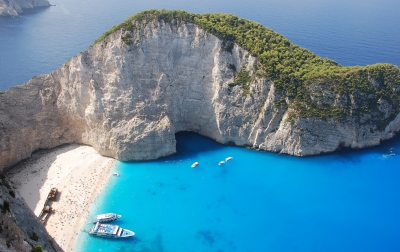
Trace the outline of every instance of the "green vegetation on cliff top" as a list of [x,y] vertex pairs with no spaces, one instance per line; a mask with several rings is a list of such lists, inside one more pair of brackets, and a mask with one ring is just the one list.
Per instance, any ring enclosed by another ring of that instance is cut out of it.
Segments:
[[[322,58],[309,51],[294,44],[278,33],[255,22],[240,18],[230,14],[194,14],[183,11],[149,10],[135,14],[119,25],[112,28],[95,41],[95,44],[109,35],[120,29],[131,31],[138,29],[132,21],[137,21],[146,24],[155,19],[169,22],[176,20],[178,24],[183,22],[196,24],[201,28],[223,40],[224,50],[231,51],[235,43],[250,52],[254,56],[260,61],[255,70],[255,76],[264,77],[273,81],[283,97],[275,105],[292,108],[291,119],[302,117],[335,118],[340,120],[346,115],[361,117],[362,114],[370,113],[376,121],[392,119],[394,115],[400,112],[400,72],[398,67],[388,64],[378,64],[367,66],[344,67],[333,61],[326,58]],[[249,84],[240,82],[251,80],[247,72],[243,72],[232,69],[236,73],[235,84],[241,84],[248,95]],[[390,115],[378,110],[383,98],[392,106]],[[125,35],[124,40],[127,44],[131,43],[129,36]],[[325,93],[336,94],[334,99]],[[286,100],[290,101],[288,106]]]

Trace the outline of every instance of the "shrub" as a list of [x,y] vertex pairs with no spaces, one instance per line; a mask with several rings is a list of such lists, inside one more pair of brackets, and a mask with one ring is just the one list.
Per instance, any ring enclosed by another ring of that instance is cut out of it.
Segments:
[[35,234],[37,233],[33,231],[31,237],[30,238],[35,241],[38,241],[39,238],[37,234]]
[[[375,123],[382,121],[386,122],[386,115],[378,109],[378,100],[385,99],[393,108],[392,114],[400,112],[400,72],[398,67],[388,64],[378,64],[362,67],[344,67],[329,59],[320,57],[309,51],[294,44],[278,33],[255,22],[243,19],[231,14],[194,14],[183,11],[149,10],[135,14],[119,25],[112,28],[95,41],[95,44],[119,29],[130,31],[141,28],[134,25],[135,21],[145,25],[154,20],[172,22],[178,25],[182,23],[194,23],[204,30],[214,35],[222,40],[222,49],[231,52],[235,43],[247,50],[261,62],[254,76],[267,78],[273,81],[281,97],[288,98],[291,102],[289,106],[293,111],[289,116],[290,120],[294,122],[296,118],[301,117],[335,118],[340,120],[347,116],[352,116],[356,113],[360,116],[366,113],[372,113]],[[312,86],[323,87],[323,91],[328,91],[340,95],[354,98],[357,104],[349,104],[345,106],[333,105],[332,99],[327,101],[322,92]],[[249,93],[249,82],[253,80],[247,71],[240,71],[235,74],[234,83],[229,84],[229,86],[241,85],[245,94]],[[125,34],[123,38],[129,46],[131,40]],[[277,102],[278,106],[285,105],[281,102]],[[355,99],[357,97],[363,97],[363,99]]]
[[47,251],[42,249],[42,247],[37,245],[38,246],[34,246],[31,250],[31,252],[47,252]]

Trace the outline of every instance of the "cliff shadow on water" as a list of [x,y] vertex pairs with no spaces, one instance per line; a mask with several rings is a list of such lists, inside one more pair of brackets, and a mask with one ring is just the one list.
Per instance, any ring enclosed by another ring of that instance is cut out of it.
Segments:
[[[0,129],[8,136],[0,139],[0,169],[13,165],[30,155],[36,149],[54,147],[64,143],[80,143],[92,146],[102,155],[123,161],[134,160],[152,160],[178,152],[194,157],[209,150],[223,147],[209,140],[191,140],[187,144],[185,135],[191,133],[178,133],[175,140],[175,131],[195,131],[223,143],[234,143],[239,146],[251,146],[257,149],[298,156],[309,156],[336,151],[339,146],[350,146],[355,149],[378,145],[381,140],[390,138],[400,131],[400,70],[395,66],[388,64],[379,64],[362,67],[345,67],[327,59],[322,58],[292,43],[281,35],[257,23],[231,15],[217,14],[196,15],[182,11],[150,10],[135,15],[103,34],[89,49],[70,59],[61,67],[50,74],[34,77],[24,85],[11,88],[0,96]],[[32,139],[29,145],[19,139]]]
[[322,159],[326,159],[327,157],[331,157],[330,161],[331,160],[335,160],[340,161],[344,163],[350,162],[354,164],[361,163],[362,161],[362,156],[373,154],[379,155],[383,159],[387,158],[391,156],[400,155],[400,135],[397,134],[392,138],[388,140],[382,140],[378,146],[372,146],[363,148],[355,149],[348,147],[339,147],[335,152],[327,153],[323,153],[318,155],[299,157],[292,157],[290,158],[307,159],[316,159],[314,160]]
[[[283,155],[291,159],[325,159],[331,156],[335,160],[345,162],[345,163],[350,162],[354,164],[361,163],[361,156],[375,153],[384,159],[390,156],[400,155],[400,135],[397,135],[389,140],[382,141],[380,145],[362,149],[353,149],[350,147],[342,147],[332,153],[325,153],[318,155],[299,157],[282,154],[274,153],[252,149],[252,151],[258,151],[266,154],[279,155],[279,156]],[[171,156],[163,158],[161,159],[172,160],[180,159],[183,155],[186,158],[194,158],[201,153],[211,152],[225,148],[228,146],[219,143],[212,139],[194,132],[185,131],[176,133],[175,137],[177,142],[176,145],[176,149],[177,153]],[[235,146],[238,148],[243,148],[239,146]]]
[[227,147],[229,145],[224,145],[219,143],[212,139],[194,132],[187,131],[183,131],[175,134],[176,144],[176,153],[171,155],[159,158],[155,160],[129,161],[120,161],[118,162],[127,164],[132,163],[141,163],[152,162],[173,161],[190,160],[194,160],[201,155],[211,152],[217,151]]
[[190,158],[194,157],[200,153],[209,152],[224,148],[224,145],[219,143],[214,140],[193,132],[183,131],[185,132],[179,132],[175,134],[176,142],[176,149],[177,155],[170,156],[173,157],[179,157],[183,155]]

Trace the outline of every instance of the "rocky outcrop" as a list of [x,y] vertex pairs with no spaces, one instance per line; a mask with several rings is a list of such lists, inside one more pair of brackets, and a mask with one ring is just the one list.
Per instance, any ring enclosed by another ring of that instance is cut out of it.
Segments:
[[34,214],[25,203],[25,202],[19,194],[14,188],[14,185],[4,175],[0,174],[0,251],[8,252],[9,251],[22,251],[29,252],[33,247],[38,246],[47,251],[63,251],[54,240],[50,236]]
[[41,7],[50,6],[48,0],[0,0],[0,16],[17,16],[23,12],[23,9],[30,9],[36,7]]
[[[49,74],[33,78],[24,85],[13,87],[0,96],[0,167],[8,167],[29,156],[34,150],[53,147],[66,143],[81,143],[93,146],[100,154],[122,160],[134,160],[155,159],[175,152],[175,133],[181,131],[194,131],[223,143],[232,143],[237,145],[300,156],[331,152],[341,147],[361,148],[376,145],[382,140],[391,138],[400,128],[400,116],[395,117],[380,130],[360,117],[346,117],[342,120],[314,118],[289,118],[291,107],[278,106],[276,102],[283,99],[274,82],[256,74],[258,60],[245,50],[236,45],[227,49],[225,42],[194,24],[174,21],[155,20],[146,22],[134,22],[133,26],[138,28],[132,31],[119,29],[103,40],[66,62],[63,66]],[[243,70],[247,71],[252,80],[246,86],[233,84],[235,73]],[[391,106],[385,106],[382,110],[391,111]],[[285,104],[290,104],[291,100],[286,100]]]

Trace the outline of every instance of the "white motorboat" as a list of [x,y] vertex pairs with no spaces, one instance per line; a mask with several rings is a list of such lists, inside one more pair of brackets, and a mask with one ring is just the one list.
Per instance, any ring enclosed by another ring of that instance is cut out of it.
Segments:
[[190,166],[193,168],[194,168],[200,164],[197,162],[194,163]]
[[228,157],[224,160],[227,162],[233,159],[233,157]]
[[92,220],[93,223],[102,222],[108,222],[116,220],[120,218],[122,216],[114,213],[105,213],[107,214],[102,214],[95,216]]
[[225,163],[225,161],[221,161],[217,164],[220,165],[226,164]]
[[125,238],[134,236],[135,234],[134,232],[126,229],[124,229],[116,225],[106,224],[102,224],[98,222],[90,229],[89,234],[91,235],[103,237],[112,238]]
[[119,173],[114,172],[113,175],[116,176],[120,176]]

